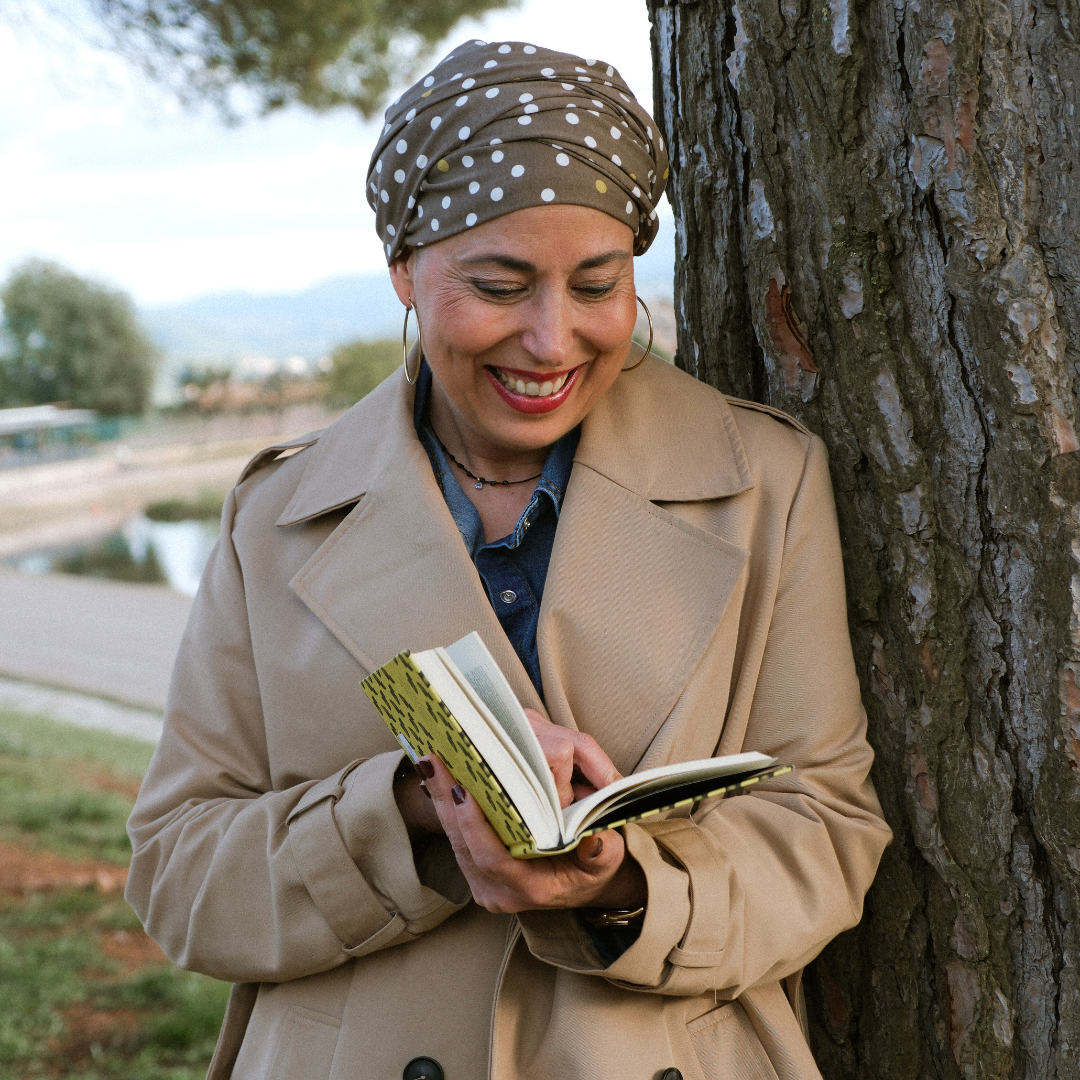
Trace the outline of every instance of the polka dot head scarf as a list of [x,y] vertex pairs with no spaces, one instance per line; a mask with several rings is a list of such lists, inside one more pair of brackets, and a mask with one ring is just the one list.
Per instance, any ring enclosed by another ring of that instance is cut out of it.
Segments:
[[626,223],[635,233],[634,254],[645,252],[657,233],[656,207],[669,173],[662,135],[612,66],[520,42],[489,43],[470,41],[458,47],[387,110],[383,132],[370,163],[367,194],[389,264],[408,248],[428,245],[518,209],[562,203],[596,208]]

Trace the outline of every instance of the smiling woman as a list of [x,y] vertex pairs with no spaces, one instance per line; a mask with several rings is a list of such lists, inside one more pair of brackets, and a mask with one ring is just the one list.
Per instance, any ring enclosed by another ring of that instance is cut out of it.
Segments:
[[631,228],[601,212],[581,205],[522,209],[394,261],[389,270],[401,302],[421,313],[428,328],[423,356],[432,373],[428,422],[453,463],[467,476],[495,478],[495,482],[467,485],[464,490],[479,512],[488,540],[508,534],[530,501],[532,491],[505,481],[539,477],[550,447],[578,425],[616,379],[630,349],[636,314]]
[[[263,452],[248,466],[230,499],[175,670],[164,733],[129,826],[134,848],[128,896],[168,955],[182,965],[237,982],[210,1079],[599,1080],[811,1080],[819,1076],[801,1028],[800,970],[837,932],[854,925],[888,835],[868,776],[871,760],[848,638],[838,537],[822,443],[785,415],[723,396],[634,346],[634,258],[651,244],[667,170],[661,136],[612,66],[526,44],[464,43],[391,106],[367,182],[394,288],[423,329],[399,376],[388,379],[328,429]],[[409,764],[357,684],[397,652],[444,645],[477,630],[526,709],[565,805],[637,769],[755,749],[796,767],[742,799],[710,801],[590,836],[573,853],[530,861],[510,857],[475,802],[433,755]]]

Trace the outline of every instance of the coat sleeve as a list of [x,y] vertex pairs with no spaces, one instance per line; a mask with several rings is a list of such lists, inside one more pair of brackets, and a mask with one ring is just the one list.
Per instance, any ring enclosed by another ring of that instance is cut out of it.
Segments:
[[868,777],[872,760],[848,632],[838,530],[824,445],[811,437],[799,486],[790,508],[774,603],[746,722],[744,747],[769,753],[795,766],[795,772],[743,797],[706,801],[693,816],[641,822],[623,827],[628,850],[646,872],[649,902],[640,938],[606,968],[574,913],[527,912],[519,916],[532,953],[553,965],[603,977],[628,989],[674,995],[695,995],[710,991],[727,1000],[760,983],[779,980],[804,967],[835,935],[857,924],[882,852],[891,838]]
[[231,537],[236,493],[226,503],[221,539],[211,558],[189,619],[173,675],[162,736],[128,824],[133,850],[126,896],[151,935],[176,965],[233,982],[280,982],[331,969],[349,959],[411,939],[439,924],[468,901],[468,889],[449,852],[436,840],[414,854],[392,793],[393,774],[403,755],[393,752],[354,762],[331,776],[273,790],[241,568]]

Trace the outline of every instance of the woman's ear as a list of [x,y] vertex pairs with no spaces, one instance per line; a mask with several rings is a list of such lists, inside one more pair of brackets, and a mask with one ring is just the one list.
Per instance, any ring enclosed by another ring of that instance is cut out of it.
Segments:
[[389,272],[394,289],[402,304],[407,307],[412,307],[411,299],[414,295],[413,271],[413,253],[409,252],[394,261],[389,266]]

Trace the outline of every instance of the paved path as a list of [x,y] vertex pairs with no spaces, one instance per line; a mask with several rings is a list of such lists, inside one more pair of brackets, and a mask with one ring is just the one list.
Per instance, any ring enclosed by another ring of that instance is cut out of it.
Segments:
[[158,714],[130,708],[87,695],[44,687],[0,677],[0,708],[34,716],[42,716],[81,727],[102,730],[146,742],[155,743],[161,738],[162,718]]
[[115,582],[67,575],[28,575],[0,568],[0,676],[109,699],[136,709],[159,713],[163,711],[170,673],[192,602],[163,586]]

